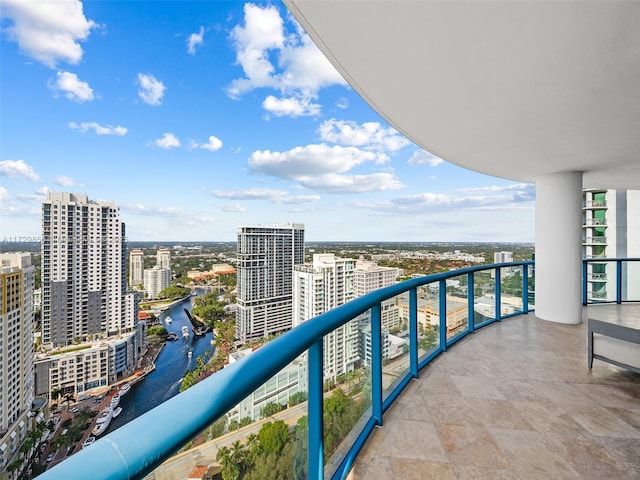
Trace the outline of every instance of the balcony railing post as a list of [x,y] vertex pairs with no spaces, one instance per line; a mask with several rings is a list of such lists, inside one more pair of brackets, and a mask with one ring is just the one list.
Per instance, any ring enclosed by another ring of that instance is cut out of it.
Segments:
[[382,426],[383,422],[382,381],[382,352],[383,348],[382,343],[381,308],[381,304],[378,303],[371,308],[371,324],[372,348],[372,415],[377,425]]
[[502,317],[501,312],[501,268],[496,266],[495,271],[495,318],[500,322]]
[[309,383],[308,390],[308,469],[310,479],[321,480],[324,476],[323,419],[323,340],[322,338],[311,345],[308,351],[308,379]]
[[446,280],[439,280],[439,323],[440,333],[439,331],[440,346],[443,352],[445,352],[447,347],[447,317],[446,294]]
[[528,297],[529,299],[528,290],[529,286],[528,277],[528,265],[523,263],[522,268],[522,275],[523,279],[522,290],[522,295],[523,313],[528,314],[529,312],[529,306]]
[[475,323],[474,298],[475,294],[474,289],[474,277],[473,272],[467,273],[467,284],[468,294],[467,298],[468,304],[468,318],[469,330],[471,333],[475,332]]
[[583,258],[582,267],[582,303],[585,307],[588,303],[587,292],[587,286],[588,272],[587,274],[588,266],[588,260],[584,259]]
[[409,293],[409,327],[410,349],[410,370],[412,378],[418,378],[419,365],[418,364],[418,331],[417,324],[418,320],[417,315],[418,311],[417,304],[417,288],[412,288]]
[[616,303],[621,305],[622,299],[622,260],[618,259],[616,262]]

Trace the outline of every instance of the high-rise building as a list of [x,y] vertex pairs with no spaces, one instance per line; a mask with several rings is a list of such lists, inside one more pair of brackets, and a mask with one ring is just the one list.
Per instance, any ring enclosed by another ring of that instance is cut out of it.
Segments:
[[293,265],[304,263],[304,224],[288,223],[270,227],[260,226],[242,226],[237,228],[237,272],[238,308],[236,316],[236,337],[243,342],[253,339],[288,330],[292,328],[292,299]]
[[30,415],[34,398],[33,310],[34,268],[31,263],[31,255],[27,253],[1,253],[0,258],[0,471],[7,471],[7,467],[20,457],[19,449],[29,434],[32,425]]
[[90,201],[86,195],[68,193],[50,193],[42,205],[42,281],[43,295],[42,318],[42,345],[62,346],[97,335],[111,335],[136,328],[137,318],[130,318],[125,315],[126,280],[125,227],[119,216],[119,208],[113,203],[101,201]]
[[157,259],[156,264],[162,268],[166,269],[170,271],[171,269],[171,258],[170,253],[171,253],[169,249],[157,249]]
[[144,288],[147,298],[152,299],[158,298],[160,292],[170,286],[171,276],[170,270],[157,265],[150,269],[144,269]]
[[[354,271],[356,263],[354,259],[339,258],[332,254],[314,254],[312,265],[294,265],[293,290],[293,327],[339,306],[355,298],[354,287]],[[324,337],[323,360],[325,378],[334,380],[339,376],[348,373],[354,369],[359,357],[359,345],[358,320],[353,320]]]
[[[364,295],[375,290],[389,286],[394,285],[398,276],[402,275],[402,270],[397,268],[381,266],[372,261],[368,261],[361,257],[356,263],[356,267],[354,271],[354,291],[356,297]],[[382,303],[381,307],[382,325],[387,330],[395,328],[400,325],[400,311],[393,298]]]
[[499,252],[494,252],[494,263],[504,263],[513,262],[513,252],[505,251],[501,251]]
[[129,286],[133,288],[137,287],[143,284],[144,278],[144,264],[143,251],[140,249],[132,249],[129,254]]
[[[583,192],[583,256],[587,258],[607,258],[640,257],[640,190],[622,190],[590,189]],[[615,300],[616,290],[616,262],[603,262],[601,263],[589,263],[587,273],[587,300]],[[640,298],[640,270],[633,264],[623,264],[621,293],[624,300],[628,298],[635,299]]]
[[[120,219],[118,207],[110,202],[92,201],[85,195],[70,193],[50,193],[42,206],[42,345],[46,350],[46,354],[39,354],[36,360],[35,375],[36,394],[50,394],[53,389],[59,389],[65,394],[76,394],[98,387],[103,387],[133,373],[144,342],[144,331],[137,320],[137,294],[126,290],[126,250],[125,227]],[[66,358],[62,346],[83,343],[82,354]]]

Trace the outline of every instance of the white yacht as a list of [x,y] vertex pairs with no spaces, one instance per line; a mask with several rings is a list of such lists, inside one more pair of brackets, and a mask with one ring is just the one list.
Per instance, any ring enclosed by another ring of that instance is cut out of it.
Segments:
[[189,336],[189,331],[188,326],[182,326],[181,331],[183,338],[188,338]]
[[121,397],[120,393],[116,393],[111,400],[109,406],[113,409],[117,408],[120,402]]
[[107,406],[101,413],[96,421],[95,427],[92,431],[93,436],[98,436],[102,434],[108,427],[113,417],[113,408]]
[[172,318],[169,316],[168,315],[165,319],[166,324],[171,324],[172,322]]
[[118,407],[114,410],[113,414],[113,418],[117,418],[115,417],[119,416],[123,409],[121,408],[123,407]]
[[131,388],[131,384],[127,382],[127,383],[122,384],[122,385],[119,390],[119,395],[122,396],[129,392],[129,391]]

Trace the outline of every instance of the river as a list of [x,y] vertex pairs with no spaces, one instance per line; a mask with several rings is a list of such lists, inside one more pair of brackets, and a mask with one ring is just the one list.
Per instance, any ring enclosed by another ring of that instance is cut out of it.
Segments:
[[[132,387],[128,394],[122,397],[120,404],[123,410],[117,418],[113,419],[106,433],[116,429],[179,393],[181,380],[185,373],[195,367],[197,357],[203,355],[207,361],[214,352],[214,346],[211,345],[212,336],[211,332],[196,338],[191,330],[191,325],[183,308],[191,309],[193,296],[189,299],[174,306],[160,315],[160,320],[169,332],[175,332],[180,338],[176,341],[168,341],[156,360],[156,369],[143,380]],[[181,328],[184,324],[189,326],[190,339],[183,339],[181,335]],[[166,324],[165,318],[169,315],[172,320],[171,324]],[[188,356],[189,351],[193,352],[190,360]],[[204,355],[209,350],[209,356]]]

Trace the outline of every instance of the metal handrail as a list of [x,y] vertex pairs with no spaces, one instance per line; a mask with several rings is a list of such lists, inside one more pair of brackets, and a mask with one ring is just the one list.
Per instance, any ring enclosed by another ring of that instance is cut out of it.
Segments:
[[[412,279],[366,294],[302,324],[269,342],[241,361],[232,364],[107,435],[39,476],[41,480],[63,479],[70,480],[91,478],[104,480],[141,478],[173,455],[195,436],[231,409],[304,352],[309,350],[308,438],[309,446],[308,466],[309,478],[320,479],[324,477],[322,421],[322,352],[324,336],[371,309],[373,344],[378,347],[372,365],[372,416],[363,431],[352,445],[334,477],[344,478],[357,454],[375,425],[382,425],[382,415],[412,378],[433,358],[464,336],[478,328],[470,315],[468,330],[450,340],[446,335],[446,279],[467,275],[469,280],[468,298],[470,313],[473,306],[473,274],[482,271],[495,271],[496,317],[482,326],[507,317],[500,314],[500,277],[501,267],[522,267],[522,313],[528,313],[528,267],[534,265],[531,261],[475,266]],[[380,336],[380,305],[384,301],[404,293],[410,293],[412,335],[410,371],[390,395],[383,401],[382,382],[382,358]],[[418,366],[418,350],[414,344],[417,318],[416,295],[417,288],[436,282],[440,286],[440,347]],[[165,421],[178,417],[178,421]]]

